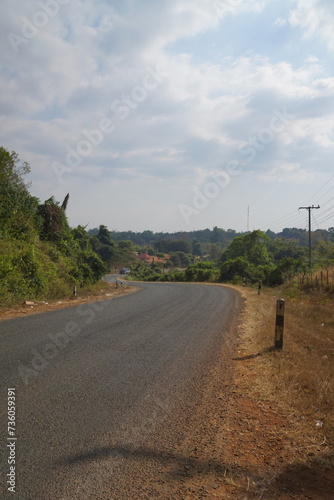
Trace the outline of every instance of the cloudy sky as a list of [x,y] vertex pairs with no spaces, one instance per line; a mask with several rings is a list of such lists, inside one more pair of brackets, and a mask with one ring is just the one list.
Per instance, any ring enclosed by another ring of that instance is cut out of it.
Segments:
[[306,227],[307,210],[298,210],[299,206],[320,205],[320,209],[312,211],[314,228],[334,227],[334,99],[333,53],[334,49],[334,0],[35,0],[2,0],[1,33],[1,83],[0,106],[2,145],[30,163],[31,193],[43,201],[53,195],[60,201],[70,192],[68,214],[71,226],[88,224],[89,229],[104,224],[115,230],[175,231],[219,227],[247,231],[249,205],[249,229],[271,229],[277,232],[284,227]]

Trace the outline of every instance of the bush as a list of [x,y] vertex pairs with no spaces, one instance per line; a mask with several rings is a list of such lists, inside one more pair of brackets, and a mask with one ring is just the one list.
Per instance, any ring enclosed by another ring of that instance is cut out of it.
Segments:
[[204,282],[208,281],[209,282],[214,282],[218,279],[219,271],[215,264],[211,262],[200,262],[195,264],[190,265],[185,271],[185,280],[187,281]]
[[278,268],[274,268],[268,275],[264,281],[265,284],[271,287],[279,286],[283,284],[284,282],[283,272]]
[[221,265],[220,271],[219,280],[223,282],[234,281],[240,282],[245,278],[248,283],[255,283],[258,279],[256,275],[256,271],[255,267],[251,264],[249,262],[246,258],[242,257],[237,258],[228,260]]

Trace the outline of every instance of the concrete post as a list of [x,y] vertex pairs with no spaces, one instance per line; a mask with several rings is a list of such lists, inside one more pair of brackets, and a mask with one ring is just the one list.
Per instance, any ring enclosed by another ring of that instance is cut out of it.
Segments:
[[283,343],[284,323],[285,303],[285,299],[279,299],[278,301],[277,299],[276,310],[276,315],[275,336],[275,349],[283,349]]

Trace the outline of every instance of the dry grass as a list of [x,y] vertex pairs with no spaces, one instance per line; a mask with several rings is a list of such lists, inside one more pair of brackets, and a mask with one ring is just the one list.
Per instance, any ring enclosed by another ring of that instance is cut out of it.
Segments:
[[[326,294],[320,293],[309,295],[294,292],[291,299],[291,289],[280,290],[282,297],[286,299],[285,331],[284,336],[284,350],[280,353],[268,354],[267,358],[270,363],[267,368],[271,373],[272,385],[280,394],[282,400],[303,415],[312,415],[315,419],[325,423],[325,428],[333,438],[334,416],[334,320],[333,301]],[[272,292],[268,292],[259,298],[267,306],[263,310],[263,320],[260,328],[257,333],[258,342],[264,347],[270,344],[271,340],[267,333],[274,329],[275,315],[275,298]]]
[[318,269],[309,275],[300,275],[294,278],[294,281],[307,291],[311,292],[318,290],[325,292],[333,296],[334,292],[334,267],[327,267]]
[[[227,420],[223,430],[226,436],[225,458],[232,466],[230,470],[240,499],[285,500],[295,499],[332,500],[334,483],[334,324],[334,295],[314,291],[310,294],[300,292],[296,284],[273,290],[262,289],[262,295],[258,295],[257,290],[232,286],[241,292],[247,300],[241,323],[240,341],[234,369],[234,385]],[[283,351],[273,350],[276,313],[276,302],[278,298],[286,299],[284,344]],[[230,498],[228,494],[231,483],[226,480],[218,498]]]
[[277,367],[289,389],[287,396],[298,408],[316,411],[322,418],[328,421],[332,416],[334,407],[334,320],[333,301],[319,294],[311,298],[307,297],[301,297],[297,300],[288,304],[285,354],[278,359]]
[[[334,441],[334,301],[331,295],[319,292],[309,295],[298,291],[295,287],[283,287],[279,290],[265,290],[259,297],[255,291],[246,292],[248,306],[246,314],[251,321],[245,322],[246,327],[244,333],[243,345],[249,353],[261,354],[259,367],[263,372],[257,383],[259,393],[278,402],[282,406],[300,419],[300,432],[304,432],[311,444],[321,441],[329,447]],[[286,300],[284,347],[282,351],[267,351],[274,344],[275,316],[275,306],[278,297]]]

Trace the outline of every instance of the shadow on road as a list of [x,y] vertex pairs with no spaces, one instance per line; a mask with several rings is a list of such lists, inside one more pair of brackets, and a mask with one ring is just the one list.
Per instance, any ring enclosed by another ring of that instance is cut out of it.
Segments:
[[228,475],[232,475],[240,480],[251,478],[256,486],[254,492],[247,490],[249,495],[244,498],[255,498],[251,495],[260,492],[266,499],[271,497],[284,500],[292,498],[322,500],[333,500],[334,484],[334,454],[322,455],[320,464],[318,457],[307,463],[294,463],[282,469],[276,477],[272,478],[272,470],[269,479],[268,474],[260,475],[257,471],[229,465],[217,460],[203,460],[192,457],[186,457],[180,454],[155,450],[141,447],[137,448],[129,445],[117,445],[113,447],[104,447],[68,457],[57,462],[58,466],[69,467],[110,458],[134,461],[158,461],[160,465],[173,466],[166,476],[172,481],[181,478],[191,478],[199,475],[203,477],[207,475],[224,478]]
[[226,474],[226,467],[220,461],[214,460],[207,461],[194,458],[186,457],[180,454],[139,447],[137,448],[130,446],[118,446],[101,448],[89,451],[85,453],[75,455],[59,460],[56,464],[62,466],[78,465],[94,461],[102,460],[108,458],[123,458],[129,460],[149,460],[158,461],[162,464],[178,464],[178,469],[183,468],[190,473],[192,469],[197,474],[200,468],[203,472],[210,467],[210,472],[214,471],[218,474]]

